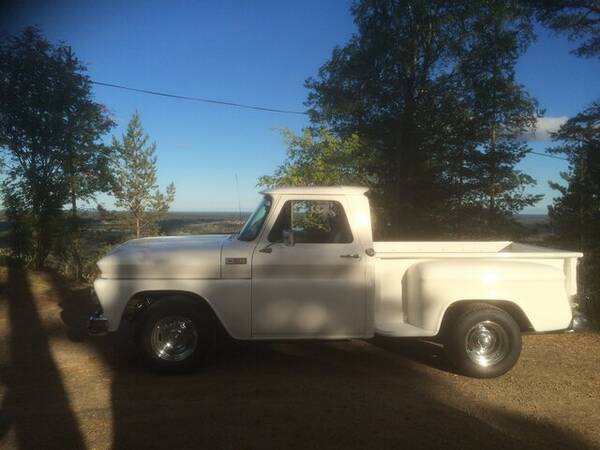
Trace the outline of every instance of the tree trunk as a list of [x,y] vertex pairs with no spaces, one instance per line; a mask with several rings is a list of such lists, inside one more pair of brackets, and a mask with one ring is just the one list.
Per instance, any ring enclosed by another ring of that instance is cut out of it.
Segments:
[[38,182],[37,169],[35,162],[34,161],[33,167],[31,183],[33,187],[32,199],[35,239],[35,245],[33,253],[33,259],[34,267],[38,270],[42,269],[47,255],[46,250],[46,245],[47,241],[46,236],[48,224],[44,223],[45,219],[45,210],[40,199],[40,187]]
[[585,175],[587,150],[585,150],[583,154],[580,155],[579,182],[580,186],[579,187],[580,198],[579,199],[579,237],[580,251],[584,252],[586,243],[585,234],[585,206],[586,202],[584,189],[586,176]]
[[71,222],[72,242],[73,268],[73,278],[77,280],[81,278],[82,272],[81,247],[79,220],[77,210],[77,199],[74,190],[71,191]]
[[491,135],[490,148],[491,161],[490,162],[490,181],[489,202],[488,221],[488,225],[492,225],[495,214],[496,206],[496,127],[495,123],[492,127]]
[[455,235],[457,239],[462,239],[462,229],[463,223],[460,218],[462,214],[464,191],[464,177],[465,153],[464,148],[461,144],[460,156],[457,169],[458,174],[457,193],[456,191],[457,199],[457,214],[454,218],[455,222]]
[[73,158],[74,158],[72,150],[68,163],[71,210],[71,216],[69,221],[70,227],[71,248],[66,252],[71,254],[71,275],[76,280],[80,279],[82,272],[81,249],[79,222],[77,207],[77,182]]

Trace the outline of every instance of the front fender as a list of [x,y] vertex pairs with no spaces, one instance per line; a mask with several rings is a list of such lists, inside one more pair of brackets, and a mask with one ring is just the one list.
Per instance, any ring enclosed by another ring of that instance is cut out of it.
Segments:
[[480,260],[462,259],[425,261],[411,266],[406,274],[407,298],[406,314],[408,323],[435,333],[439,331],[445,312],[453,303],[463,300],[490,301],[507,301],[516,304],[523,312],[531,324],[535,331],[549,331],[567,328],[572,318],[572,314],[568,297],[565,287],[565,275],[559,270],[547,265],[526,261]]
[[179,293],[193,293],[206,301],[228,333],[234,338],[243,339],[247,338],[251,335],[250,286],[250,279],[212,280],[189,280],[173,279],[169,280],[157,279],[115,279],[99,278],[94,283],[94,289],[102,308],[104,315],[108,321],[108,331],[116,331],[119,327],[128,301],[138,293],[146,291],[155,291]]

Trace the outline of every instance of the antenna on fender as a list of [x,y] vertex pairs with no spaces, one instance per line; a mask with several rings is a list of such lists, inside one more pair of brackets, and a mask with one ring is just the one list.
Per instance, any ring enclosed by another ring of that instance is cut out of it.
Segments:
[[241,202],[240,194],[239,190],[239,186],[238,177],[237,173],[235,173],[235,178],[237,195],[238,199],[238,217],[240,222],[242,221]]

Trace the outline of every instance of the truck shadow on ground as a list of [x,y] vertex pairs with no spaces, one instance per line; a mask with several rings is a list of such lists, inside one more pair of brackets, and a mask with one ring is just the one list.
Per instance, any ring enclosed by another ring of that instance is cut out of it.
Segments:
[[[51,280],[60,297],[61,317],[67,329],[68,339],[81,345],[84,351],[105,361],[111,376],[111,404],[105,420],[112,420],[112,442],[98,442],[97,447],[128,448],[370,448],[406,447],[411,449],[430,448],[589,448],[575,436],[565,433],[552,425],[530,420],[506,411],[488,411],[494,425],[447,404],[434,393],[448,387],[426,364],[441,357],[432,357],[432,350],[418,342],[380,340],[376,341],[248,343],[227,341],[209,366],[195,373],[181,376],[159,376],[147,372],[137,362],[131,340],[131,330],[126,328],[115,335],[98,338],[87,337],[85,322],[94,305],[86,289],[70,289],[60,276],[53,274]],[[83,446],[82,433],[72,415],[60,375],[48,355],[48,335],[44,333],[26,278],[16,270],[11,270],[5,293],[11,305],[10,323],[11,330],[9,367],[2,371],[7,390],[2,407],[2,432],[11,425],[15,428],[20,448],[35,448],[35,443],[46,442],[45,448],[75,448]],[[37,389],[29,393],[16,380],[30,371],[37,371],[44,380],[45,396],[40,397]],[[60,411],[60,419],[49,424],[47,415]],[[55,405],[50,410],[41,404],[47,402]],[[35,337],[24,337],[25,331],[35,333]],[[21,313],[13,313],[13,306],[20,308]]]
[[382,349],[395,354],[403,358],[440,370],[451,373],[458,374],[457,370],[448,359],[443,347],[439,344],[421,339],[403,338],[393,338],[377,336],[368,342]]

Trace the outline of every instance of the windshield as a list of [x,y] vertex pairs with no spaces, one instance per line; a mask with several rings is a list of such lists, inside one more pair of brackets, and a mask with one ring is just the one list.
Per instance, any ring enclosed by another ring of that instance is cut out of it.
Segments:
[[264,196],[262,201],[257,207],[244,226],[239,234],[238,239],[244,241],[253,241],[258,235],[269,212],[272,202],[271,198],[268,196]]

